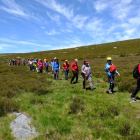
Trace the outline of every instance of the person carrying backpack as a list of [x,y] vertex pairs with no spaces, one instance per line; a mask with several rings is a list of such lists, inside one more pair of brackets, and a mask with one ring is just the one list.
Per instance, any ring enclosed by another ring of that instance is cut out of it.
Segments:
[[117,75],[120,76],[119,72],[116,70],[116,66],[111,63],[112,62],[112,58],[111,57],[107,57],[107,64],[105,66],[105,71],[108,77],[110,84],[110,86],[108,91],[111,95],[114,91],[113,92],[114,84],[114,80],[115,74],[119,74]]
[[49,63],[47,59],[46,58],[46,63],[45,61],[44,65],[46,69],[47,74],[48,72]]
[[37,63],[39,68],[39,72],[42,73],[43,72],[43,68],[44,64],[42,61],[42,59],[39,59],[38,63]]
[[55,61],[53,67],[54,75],[54,79],[58,80],[59,78],[60,65],[60,62],[59,64],[58,59],[55,59]]
[[64,60],[66,61],[63,63],[63,69],[65,73],[65,78],[67,81],[68,77],[69,70],[70,64],[68,62],[68,60]]
[[133,92],[131,96],[131,99],[135,101],[136,101],[136,98],[135,97],[138,92],[140,89],[140,60],[139,63],[134,69],[133,72],[133,77],[137,79],[137,86]]
[[34,61],[33,68],[35,73],[36,70],[38,74],[38,66],[37,61]]
[[90,87],[91,90],[97,89],[93,87],[92,80],[91,67],[90,69],[89,62],[86,60],[84,60],[84,64],[81,68],[81,74],[83,78],[83,89],[86,89],[85,84],[86,86],[86,80],[88,80]]
[[73,63],[72,62],[71,67],[73,74],[73,76],[70,82],[71,85],[74,79],[75,78],[76,78],[76,82],[74,83],[78,83],[78,75],[79,71],[77,61],[78,63],[78,59],[75,59]]
[[26,63],[25,58],[22,63],[23,63],[24,67]]

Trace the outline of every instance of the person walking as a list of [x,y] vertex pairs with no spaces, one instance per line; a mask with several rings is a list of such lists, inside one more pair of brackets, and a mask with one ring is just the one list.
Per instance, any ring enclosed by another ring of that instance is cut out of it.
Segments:
[[48,72],[49,63],[47,59],[46,58],[46,63],[45,61],[44,65],[46,69],[47,74]]
[[110,84],[110,86],[108,91],[111,95],[114,91],[113,92],[114,86],[114,82],[115,74],[119,74],[117,75],[120,76],[119,72],[117,71],[115,65],[112,64],[112,60],[114,60],[110,57],[107,57],[107,64],[105,66],[105,71],[108,77]]
[[83,89],[86,89],[85,84],[86,84],[86,80],[88,80],[90,87],[91,90],[97,89],[93,87],[92,78],[91,69],[89,65],[89,62],[86,60],[84,60],[84,63],[82,67],[81,68],[81,74],[83,78]]
[[25,60],[25,58],[22,62],[25,67],[26,62]]
[[63,67],[62,67],[65,73],[65,79],[68,80],[68,76],[70,64],[69,65],[68,60],[65,60],[64,64],[63,62]]
[[20,66],[20,60],[18,60],[17,64],[18,62],[18,66]]
[[74,83],[78,83],[78,75],[79,71],[77,61],[78,63],[78,59],[75,59],[73,63],[72,62],[71,67],[73,74],[73,76],[70,82],[71,85],[73,81],[76,77],[76,82]]
[[51,64],[50,64],[52,72],[53,75],[53,69],[54,61],[55,60],[51,59]]
[[34,70],[33,69],[33,59],[32,61],[31,57],[28,63],[29,67],[30,67],[30,71]]
[[44,64],[40,58],[38,62],[39,63],[37,63],[39,68],[39,72],[42,73],[43,73],[43,68]]
[[60,65],[60,62],[59,64],[58,59],[55,59],[55,61],[53,67],[54,75],[54,79],[58,80],[59,78]]
[[35,73],[36,70],[38,74],[38,66],[37,61],[34,61],[33,68]]
[[138,92],[140,89],[140,60],[139,63],[135,68],[133,72],[133,76],[135,72],[136,76],[134,78],[138,79],[137,80],[137,86],[133,92],[131,96],[131,99],[135,101],[136,101],[136,98],[135,97]]

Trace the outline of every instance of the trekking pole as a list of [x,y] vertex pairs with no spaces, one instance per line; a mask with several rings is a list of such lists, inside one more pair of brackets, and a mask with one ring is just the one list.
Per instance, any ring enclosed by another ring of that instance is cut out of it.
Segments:
[[106,87],[107,78],[106,76],[104,88],[103,91],[104,94],[105,85]]
[[85,75],[85,91],[86,89],[86,73]]

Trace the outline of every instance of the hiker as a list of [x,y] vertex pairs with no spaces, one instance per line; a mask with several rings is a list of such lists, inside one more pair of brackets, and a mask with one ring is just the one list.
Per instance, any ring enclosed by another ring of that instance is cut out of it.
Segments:
[[73,76],[70,82],[71,85],[73,81],[76,76],[76,82],[74,83],[78,83],[78,75],[79,71],[77,61],[78,63],[78,59],[75,59],[73,63],[72,62],[71,67],[73,74]]
[[22,62],[25,67],[26,62],[25,60],[25,58]]
[[59,60],[55,58],[55,61],[53,67],[54,75],[54,79],[58,80],[59,78],[60,65],[61,64],[57,61]]
[[34,70],[33,69],[33,62],[31,58],[30,59],[28,63],[29,67],[30,67],[30,71]]
[[90,87],[91,90],[97,89],[93,87],[92,80],[91,67],[90,69],[89,62],[86,60],[84,60],[84,63],[82,67],[81,68],[81,74],[83,78],[83,89],[86,89],[86,80],[88,80]]
[[11,66],[11,60],[8,60],[9,66]]
[[35,73],[36,70],[38,74],[38,66],[37,61],[34,61],[33,68]]
[[50,64],[52,72],[53,75],[53,69],[54,61],[55,60],[51,59],[51,64]]
[[15,65],[17,65],[17,60],[15,60]]
[[20,66],[20,60],[18,60],[17,64],[18,62],[18,66]]
[[136,98],[135,97],[138,92],[140,89],[140,61],[139,59],[139,64],[135,67],[133,73],[133,77],[137,79],[137,86],[133,92],[131,96],[131,99],[135,101],[136,101]]
[[68,76],[70,64],[69,65],[68,60],[65,60],[64,64],[63,62],[63,67],[62,67],[65,73],[65,79],[68,80]]
[[13,58],[12,63],[13,61],[13,65],[15,65],[15,60]]
[[115,66],[111,63],[113,59],[111,57],[107,57],[107,64],[105,66],[105,71],[108,77],[110,83],[110,87],[109,88],[108,93],[112,94],[114,91],[113,90],[114,86],[114,82],[115,74],[119,74],[117,75],[120,76],[119,72],[117,71]]
[[39,68],[39,72],[42,73],[43,72],[43,68],[44,64],[42,61],[42,59],[39,59],[38,63],[37,63]]
[[45,63],[47,59],[47,57],[45,57],[44,62]]
[[44,65],[46,69],[47,74],[48,72],[49,63],[47,59],[46,58],[46,63],[45,61]]

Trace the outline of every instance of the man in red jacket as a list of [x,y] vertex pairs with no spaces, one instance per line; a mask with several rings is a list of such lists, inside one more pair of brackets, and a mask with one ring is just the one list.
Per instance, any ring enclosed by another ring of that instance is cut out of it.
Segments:
[[63,69],[65,73],[65,78],[67,81],[68,77],[69,70],[70,64],[68,62],[68,60],[65,60],[65,63],[63,63]]
[[79,71],[77,61],[78,63],[78,59],[74,59],[76,60],[71,64],[71,68],[73,73],[73,76],[70,82],[71,85],[73,81],[76,76],[76,82],[74,83],[78,83],[78,73]]

